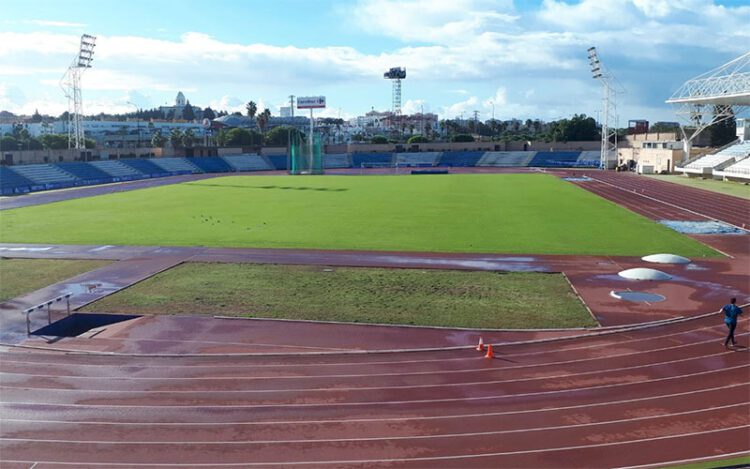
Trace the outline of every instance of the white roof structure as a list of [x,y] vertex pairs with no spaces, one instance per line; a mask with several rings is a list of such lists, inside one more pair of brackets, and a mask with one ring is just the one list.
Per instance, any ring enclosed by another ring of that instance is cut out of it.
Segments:
[[671,104],[691,104],[735,106],[750,106],[750,51],[745,54],[719,67],[687,81],[665,102]]

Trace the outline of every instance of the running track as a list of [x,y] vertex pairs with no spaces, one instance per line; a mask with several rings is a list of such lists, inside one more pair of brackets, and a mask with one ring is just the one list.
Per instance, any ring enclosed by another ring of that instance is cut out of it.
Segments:
[[[187,355],[72,353],[8,347],[0,350],[0,451],[4,467],[45,468],[78,467],[468,467],[612,467],[654,465],[683,460],[750,453],[750,361],[747,347],[727,351],[721,344],[726,329],[714,313],[651,327],[601,334],[498,345],[494,361],[469,348],[414,352],[363,353],[357,352]],[[585,188],[618,197],[629,209],[648,205],[651,218],[670,218],[668,210],[684,219],[685,212],[733,223],[735,215],[711,210],[709,205],[677,195],[662,199],[651,184],[638,196],[639,178],[601,173]],[[728,267],[733,272],[746,272],[746,253],[740,244],[740,257]],[[749,320],[745,317],[738,328],[740,344],[747,346]]]

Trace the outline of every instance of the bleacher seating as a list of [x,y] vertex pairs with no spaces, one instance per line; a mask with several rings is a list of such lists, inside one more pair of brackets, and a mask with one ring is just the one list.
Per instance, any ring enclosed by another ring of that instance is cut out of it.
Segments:
[[727,163],[731,163],[732,160],[740,160],[750,155],[750,141],[745,141],[727,147],[716,153],[707,155],[697,159],[687,164],[683,169],[689,169],[701,171],[705,168],[715,168]]
[[461,167],[471,167],[476,166],[478,162],[485,152],[477,151],[461,151],[459,152],[443,152],[441,158],[439,159],[438,166]]
[[395,162],[401,166],[435,166],[440,156],[441,152],[404,152],[395,154]]
[[13,170],[33,183],[31,187],[31,191],[42,190],[56,189],[75,186],[79,179],[56,166],[48,164],[35,164],[33,165],[24,165],[14,166]]
[[750,156],[748,156],[723,169],[721,172],[716,172],[725,177],[739,178],[745,180],[750,180]]
[[152,178],[163,177],[172,175],[183,174],[182,172],[173,172],[167,171],[153,163],[151,159],[122,159],[120,162],[131,167],[147,176]]
[[371,164],[384,165],[392,164],[393,160],[393,155],[390,153],[353,153],[352,156],[352,166],[355,168],[359,168],[365,165]]
[[288,159],[286,154],[282,154],[280,155],[266,155],[266,157],[271,164],[273,165],[273,169],[278,170],[288,170]]
[[264,157],[260,155],[250,154],[243,154],[239,155],[226,156],[222,157],[226,162],[229,165],[236,171],[261,171],[272,170],[274,169]]
[[90,162],[89,164],[113,177],[115,181],[123,181],[141,179],[145,177],[144,174],[130,166],[124,164],[117,160],[101,160]]
[[530,161],[534,158],[536,152],[530,151],[519,151],[497,152],[485,152],[481,159],[477,162],[476,166],[507,167],[519,167],[528,166]]
[[324,168],[328,169],[337,168],[347,168],[351,167],[351,162],[348,154],[344,153],[340,154],[324,154],[323,157]]
[[149,160],[163,169],[170,172],[179,172],[183,174],[187,174],[191,173],[195,174],[203,172],[199,168],[194,165],[184,158],[172,157],[166,158],[156,158]]
[[574,166],[579,157],[580,153],[579,151],[538,151],[528,164],[528,166],[535,167],[570,167]]
[[223,159],[218,157],[188,157],[185,159],[206,173],[216,173],[231,172],[235,170]]
[[112,175],[107,173],[96,167],[88,163],[80,162],[70,162],[68,163],[58,163],[56,166],[73,175],[83,183],[88,184],[100,184],[112,182]]
[[9,168],[0,166],[0,193],[5,196],[9,195],[26,193],[31,191],[32,181],[22,176]]
[[582,151],[573,166],[580,167],[599,167],[601,160],[601,151]]

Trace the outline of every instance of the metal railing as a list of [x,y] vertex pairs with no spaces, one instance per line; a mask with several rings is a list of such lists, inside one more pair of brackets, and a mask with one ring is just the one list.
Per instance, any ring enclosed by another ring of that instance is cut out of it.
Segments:
[[64,294],[45,302],[24,310],[23,312],[26,316],[26,321],[27,335],[30,335],[31,331],[30,320],[30,314],[35,311],[44,309],[45,307],[47,308],[48,324],[51,324],[51,306],[64,300],[66,301],[67,316],[70,316],[70,298],[72,295],[72,293],[64,293]]

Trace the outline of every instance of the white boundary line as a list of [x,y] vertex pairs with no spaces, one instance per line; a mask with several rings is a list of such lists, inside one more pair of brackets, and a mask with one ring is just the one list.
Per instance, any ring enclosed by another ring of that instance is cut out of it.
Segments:
[[2,401],[3,405],[17,405],[62,407],[77,408],[105,408],[109,409],[124,408],[153,408],[162,409],[166,408],[175,409],[193,408],[210,409],[218,408],[225,409],[263,408],[302,408],[336,406],[346,407],[363,406],[377,406],[458,402],[471,402],[537,396],[595,390],[646,384],[688,378],[738,369],[747,368],[747,363],[738,366],[668,377],[602,385],[535,392],[528,392],[516,394],[504,394],[488,396],[430,399],[387,401],[371,401],[300,403],[250,404],[241,404],[219,405],[215,404],[167,405],[141,404],[90,404],[68,403],[47,403],[19,401]]
[[2,418],[3,422],[44,423],[80,425],[98,425],[149,426],[153,425],[166,426],[260,426],[313,424],[317,425],[324,424],[369,423],[373,422],[408,421],[427,421],[481,417],[489,417],[528,414],[530,413],[556,412],[569,410],[627,404],[663,399],[670,399],[697,394],[726,390],[749,385],[746,383],[738,383],[717,387],[683,392],[663,395],[643,397],[631,399],[557,407],[548,407],[498,412],[488,412],[468,414],[439,415],[429,416],[408,416],[372,418],[333,419],[311,420],[263,421],[220,422],[130,422],[108,421],[76,421]]
[[[206,393],[219,394],[233,394],[237,393],[250,394],[273,393],[361,391],[437,388],[443,388],[520,383],[532,381],[573,378],[595,374],[601,375],[645,368],[658,367],[734,354],[734,351],[726,351],[713,354],[625,367],[606,369],[600,369],[582,372],[571,372],[567,374],[540,376],[512,379],[452,383],[379,386],[316,388],[268,389],[224,390],[217,389],[201,390],[127,390],[105,389],[87,389],[11,386],[0,384],[0,389],[13,390],[27,390],[41,393],[49,391],[57,392],[76,392],[82,394],[86,392],[103,393],[119,393],[125,395],[131,393],[140,394],[181,394],[185,393],[200,394]],[[191,382],[201,380],[219,381],[219,378],[161,378],[157,377],[131,378],[124,377],[115,379],[130,381],[144,380],[161,382],[163,380],[185,380]],[[222,380],[244,380],[273,379],[248,377],[244,378],[222,377]],[[0,374],[19,375],[29,377],[52,377],[48,375],[36,375],[2,372]],[[322,377],[314,376],[294,377],[295,379],[314,380]],[[379,377],[381,375],[354,375],[355,378]],[[97,377],[86,377],[76,376],[64,378],[82,379],[89,379]],[[492,371],[505,371],[509,368],[500,368]],[[397,372],[387,376],[400,376]],[[348,377],[342,375],[332,378],[341,378]],[[113,378],[105,377],[108,381]],[[439,375],[442,373],[433,373]]]
[[[619,442],[613,442],[529,450],[525,450],[464,455],[434,456],[407,458],[394,458],[350,460],[331,460],[284,462],[253,462],[231,463],[107,463],[100,462],[92,463],[71,462],[38,461],[38,463],[49,464],[87,466],[129,466],[133,467],[146,466],[171,467],[224,467],[277,466],[326,465],[366,464],[385,463],[456,460],[519,455],[526,454],[534,454],[617,446],[664,440],[732,431],[744,429],[750,429],[750,424],[731,427],[695,432]],[[30,463],[34,461],[16,460],[9,460],[5,462],[24,463]]]
[[707,408],[697,409],[687,411],[621,419],[608,421],[590,422],[579,424],[553,426],[477,432],[453,433],[430,435],[406,435],[379,437],[349,438],[315,439],[269,440],[192,441],[179,440],[175,441],[135,441],[75,440],[0,437],[0,441],[21,442],[35,442],[73,444],[98,444],[121,445],[131,444],[138,445],[253,445],[324,443],[418,440],[509,434],[557,430],[564,430],[595,426],[611,425],[621,423],[675,417],[710,412],[743,406],[750,408],[749,402]]

